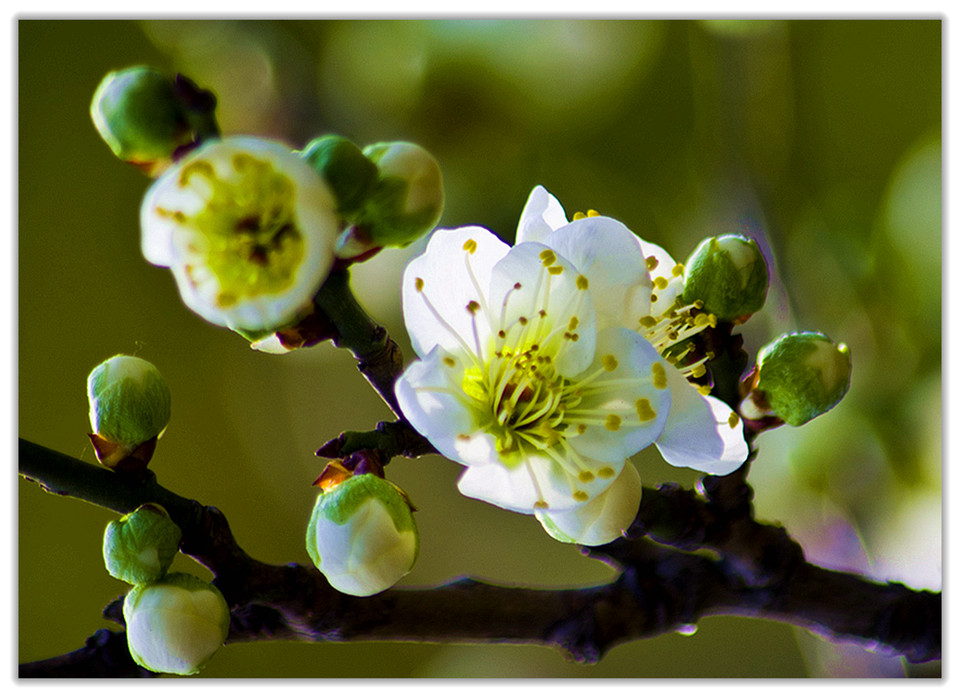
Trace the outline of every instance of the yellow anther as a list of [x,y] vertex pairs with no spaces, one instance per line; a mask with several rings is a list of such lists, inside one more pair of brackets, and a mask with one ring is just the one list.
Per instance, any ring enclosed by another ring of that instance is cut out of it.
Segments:
[[588,279],[582,275],[578,275],[576,282],[576,287],[580,290],[587,290],[589,285]]
[[580,434],[584,434],[587,429],[587,425],[583,423],[578,423],[576,429],[579,435]]
[[639,324],[643,327],[647,328],[651,328],[655,326],[658,322],[657,318],[647,315],[649,316],[644,316],[639,319]]
[[[698,327],[715,326],[715,317],[709,314],[701,313],[694,317],[694,326]],[[714,318],[713,325],[711,325],[711,320],[712,316]]]
[[578,480],[584,483],[590,482],[594,480],[594,474],[588,471],[581,471],[578,475]]
[[593,209],[589,209],[587,212],[587,217],[595,217],[600,215],[601,214],[597,211]]
[[528,319],[524,316],[520,316],[518,319],[519,324],[523,326],[527,324],[528,323]]
[[480,304],[476,300],[472,300],[467,304],[466,309],[471,315],[475,315],[480,308]]
[[444,365],[445,364],[450,367],[454,367],[456,364],[456,360],[451,357],[447,356],[443,358]]
[[544,267],[549,267],[553,265],[556,261],[556,255],[551,249],[545,249],[539,253],[539,258]]
[[735,413],[731,412],[730,416],[728,418],[728,424],[731,429],[735,429],[739,422],[739,416]]
[[651,370],[653,378],[653,383],[656,388],[661,390],[667,388],[667,378],[665,369],[663,365],[658,362],[653,364],[652,365]]
[[564,267],[559,265],[554,265],[556,266],[551,266],[547,268],[548,273],[552,275],[559,275],[564,271]]
[[568,326],[568,330],[572,331],[576,330],[579,324],[579,320],[577,316],[572,316],[569,321]]
[[422,278],[417,277],[415,280],[415,288],[417,292],[422,292],[424,286],[424,282]]
[[622,419],[618,416],[613,414],[609,414],[606,418],[604,426],[609,431],[618,431],[621,425]]
[[711,392],[711,386],[703,385],[696,386],[699,393],[705,396],[709,396]]
[[462,248],[470,254],[474,254],[477,248],[477,242],[473,239],[468,239],[464,244]]
[[661,276],[659,276],[653,279],[653,284],[656,289],[662,290],[666,289],[669,283],[667,279]]
[[655,410],[653,409],[649,400],[645,398],[641,398],[636,401],[635,406],[639,420],[643,422],[649,421],[655,419],[657,415]]
[[677,263],[672,270],[672,276],[676,277],[683,276],[685,269],[683,263]]
[[573,498],[580,502],[585,502],[589,500],[589,496],[586,492],[577,490],[573,494]]
[[614,469],[607,466],[603,466],[597,471],[597,475],[602,478],[607,479],[612,477],[617,474]]
[[660,261],[654,256],[648,256],[645,260],[648,271],[652,271],[656,269]]
[[658,296],[655,294],[651,294],[650,299],[652,303],[656,303],[658,299]]
[[582,212],[578,212],[573,213],[572,220],[576,221],[580,220],[586,217],[586,215]]
[[539,509],[548,509],[549,507],[548,503],[542,500],[537,500],[533,505],[534,508]]
[[602,356],[601,361],[602,366],[606,371],[611,372],[615,370],[618,366],[618,362],[616,358],[612,354],[609,354]]

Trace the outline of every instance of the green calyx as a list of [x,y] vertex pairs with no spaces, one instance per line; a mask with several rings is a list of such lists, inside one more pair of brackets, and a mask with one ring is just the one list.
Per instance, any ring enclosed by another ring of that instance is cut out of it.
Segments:
[[215,100],[211,94],[200,90],[187,80],[174,78],[144,65],[108,73],[98,86],[90,106],[91,117],[100,135],[118,158],[142,168],[150,175],[156,175],[170,163],[178,149],[195,142],[200,138],[218,132],[213,115]]
[[118,355],[96,366],[88,377],[87,386],[91,427],[98,436],[112,443],[132,448],[160,435],[169,423],[171,412],[171,394],[166,381],[153,364],[137,357]]
[[360,148],[346,138],[332,134],[313,139],[299,154],[326,182],[336,197],[339,213],[344,216],[349,216],[359,210],[377,184],[378,174],[377,166],[363,154]]
[[108,524],[105,531],[103,545],[103,556],[107,571],[114,577],[133,585],[144,584],[158,580],[166,573],[178,549],[182,534],[180,529],[159,505],[148,504]]
[[852,369],[849,347],[835,343],[821,333],[803,332],[783,336],[759,351],[756,389],[761,391],[773,414],[792,426],[799,426],[833,408],[843,397],[849,388]]
[[704,239],[687,260],[685,267],[683,299],[688,303],[702,300],[704,309],[725,321],[735,321],[744,319],[761,309],[765,302],[769,281],[767,265],[756,241],[733,234]]

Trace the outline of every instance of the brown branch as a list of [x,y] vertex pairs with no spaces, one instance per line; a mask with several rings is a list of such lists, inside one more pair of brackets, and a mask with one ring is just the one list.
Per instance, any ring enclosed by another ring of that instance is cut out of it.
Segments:
[[333,590],[317,570],[297,565],[269,565],[250,558],[237,544],[222,513],[159,487],[151,473],[136,481],[20,439],[20,473],[52,492],[78,497],[123,513],[151,500],[164,506],[184,532],[183,551],[211,569],[233,612],[229,643],[273,639],[312,641],[390,640],[397,641],[529,643],[557,647],[577,661],[597,661],[609,648],[626,641],[663,634],[713,615],[765,616],[873,647],[881,645],[916,662],[940,658],[941,594],[913,591],[899,584],[878,584],[854,575],[824,570],[805,562],[799,547],[781,528],[722,516],[714,502],[673,486],[645,490],[640,512],[630,535],[648,534],[585,551],[623,570],[613,583],[589,588],[550,590],[505,587],[464,579],[431,589],[392,589],[369,598],[348,597]]

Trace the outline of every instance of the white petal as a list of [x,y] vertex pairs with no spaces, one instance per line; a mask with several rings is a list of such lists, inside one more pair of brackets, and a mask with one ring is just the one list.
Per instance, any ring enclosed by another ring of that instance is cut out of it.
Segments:
[[[478,425],[478,415],[470,405],[470,398],[462,391],[464,367],[459,357],[437,346],[422,359],[410,364],[395,384],[395,393],[403,415],[418,432],[426,438],[445,457],[465,464],[476,460],[466,461],[460,452],[462,438],[475,432]],[[450,366],[444,360],[455,363]]]
[[[598,496],[609,486],[609,479],[596,478],[586,483],[578,480],[572,473],[542,451],[529,452],[525,458],[508,466],[498,460],[493,460],[486,464],[467,467],[463,472],[458,482],[458,489],[466,496],[488,502],[505,509],[531,515],[540,509],[537,503],[545,503],[547,511],[569,511]],[[599,468],[602,463],[589,463],[589,468]],[[622,468],[622,463],[616,463],[615,473]],[[490,435],[476,435],[482,441]],[[578,492],[582,493],[579,498],[574,495]],[[491,446],[491,455],[496,455]]]
[[525,242],[541,242],[546,235],[567,223],[567,218],[560,202],[543,187],[538,185],[531,193],[521,215],[517,230],[516,245]]
[[640,244],[644,257],[653,260],[653,268],[649,270],[649,275],[652,281],[662,277],[667,283],[666,288],[657,288],[651,292],[656,301],[651,298],[652,302],[650,314],[656,316],[662,315],[673,303],[678,295],[683,291],[683,274],[672,257],[662,248],[650,242],[640,239]]
[[650,294],[652,288],[639,238],[620,222],[603,216],[594,216],[580,219],[557,229],[543,240],[544,244],[572,262],[587,280],[592,294],[600,328],[611,326],[635,327],[638,319],[650,313]]
[[744,438],[742,422],[723,402],[713,397],[701,395],[683,376],[679,371],[668,366],[667,374],[672,403],[668,420],[663,432],[656,443],[664,459],[672,465],[689,468],[716,475],[726,475],[738,469],[748,457],[748,447]]
[[517,346],[518,338],[525,338],[522,349],[535,342],[550,354],[560,373],[567,376],[576,375],[589,365],[593,358],[596,339],[596,323],[591,293],[578,285],[579,272],[573,264],[538,242],[516,245],[495,267],[492,274],[490,299],[495,331],[504,330],[507,346]]
[[535,515],[549,535],[562,541],[592,546],[607,544],[617,538],[632,524],[638,513],[642,492],[641,480],[636,468],[631,463],[626,463],[620,475],[607,490],[586,504],[568,512],[551,513],[540,509]]
[[[474,325],[480,339],[485,341],[490,333],[486,312],[471,313],[466,309],[471,302],[484,304],[489,293],[491,272],[495,264],[506,255],[510,248],[492,233],[480,227],[465,227],[456,229],[438,229],[432,236],[424,253],[410,262],[404,272],[402,290],[404,321],[414,349],[419,356],[424,357],[437,345],[458,353],[464,350],[475,351]],[[471,240],[475,245],[474,253],[469,253],[463,246],[473,247]]]
[[[637,333],[623,328],[608,328],[599,334],[595,361],[582,376],[597,376],[592,382],[585,382],[583,401],[567,413],[565,420],[572,426],[567,433],[576,432],[579,420],[585,413],[589,413],[594,422],[586,426],[584,431],[569,438],[569,444],[577,453],[600,461],[615,463],[631,456],[650,445],[659,437],[672,411],[670,391],[656,388],[653,383],[652,365],[666,363],[651,345]],[[645,399],[642,420],[637,402]],[[613,424],[596,423],[612,418]]]

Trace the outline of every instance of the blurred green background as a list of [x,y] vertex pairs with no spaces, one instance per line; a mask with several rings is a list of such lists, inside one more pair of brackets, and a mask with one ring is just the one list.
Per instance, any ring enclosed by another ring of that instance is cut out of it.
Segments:
[[[768,307],[743,329],[751,353],[784,330],[820,330],[852,348],[853,388],[838,408],[804,427],[765,434],[751,475],[759,517],[784,523],[816,563],[939,590],[941,581],[941,21],[621,21],[484,19],[431,21],[19,21],[19,436],[92,462],[84,381],[91,367],[118,351],[154,361],[171,383],[174,417],[152,464],[163,486],[224,510],[242,547],[262,561],[309,563],[302,538],[316,492],[310,485],[324,464],[312,451],[344,429],[367,429],[390,414],[356,372],[348,355],[327,345],[281,357],[256,354],[237,335],[204,323],[181,304],[170,272],[149,266],[139,254],[138,205],[149,180],[115,160],[87,116],[90,97],[105,72],[139,63],[183,73],[217,93],[223,132],[263,134],[299,147],[316,134],[335,132],[359,142],[415,140],[437,155],[448,191],[442,226],[482,224],[510,241],[530,188],[542,183],[572,212],[594,207],[683,259],[703,236],[735,231],[760,238],[775,272]],[[204,677],[762,677],[903,675],[901,662],[761,619],[706,618],[692,636],[671,635],[618,647],[596,666],[571,665],[553,650],[531,647],[401,644],[309,645],[281,643],[227,646],[208,664]],[[404,584],[433,585],[463,574],[503,583],[556,586],[600,583],[612,578],[612,570],[545,536],[535,520],[459,496],[455,487],[459,466],[435,457],[391,463],[388,473],[417,504],[422,541],[420,560]],[[75,650],[100,626],[100,609],[126,588],[106,573],[100,556],[101,536],[111,512],[54,496],[19,481],[19,662]],[[413,250],[385,252],[355,271],[356,293],[410,354],[400,314],[398,276]],[[693,472],[668,468],[652,448],[635,459],[648,486],[671,479],[692,486]],[[210,576],[187,558],[174,568]],[[936,673],[937,665],[910,669],[910,674]]]

